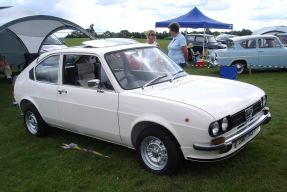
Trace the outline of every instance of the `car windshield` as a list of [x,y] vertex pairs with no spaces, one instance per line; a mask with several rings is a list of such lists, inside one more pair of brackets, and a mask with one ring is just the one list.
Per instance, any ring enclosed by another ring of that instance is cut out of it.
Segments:
[[226,41],[226,44],[229,49],[230,48],[234,48],[234,44],[233,40],[229,39]]
[[186,75],[186,73],[173,61],[165,54],[159,49],[155,47],[147,47],[145,48],[138,48],[107,53],[105,56],[107,62],[115,77],[119,83],[122,88],[127,90],[139,88],[144,88],[148,86],[166,81],[172,81],[172,80]]
[[56,36],[52,35],[50,36],[45,40],[43,44],[46,45],[62,45],[63,44]]
[[208,42],[211,43],[216,43],[217,42],[214,36],[209,36],[208,38]]

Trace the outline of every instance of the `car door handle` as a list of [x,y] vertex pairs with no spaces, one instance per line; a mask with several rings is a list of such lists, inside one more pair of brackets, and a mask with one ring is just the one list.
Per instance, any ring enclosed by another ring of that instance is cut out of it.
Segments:
[[62,90],[58,90],[59,95],[60,94],[64,93],[67,94],[67,91],[64,89],[60,89]]
[[263,53],[265,51],[258,51],[258,53]]

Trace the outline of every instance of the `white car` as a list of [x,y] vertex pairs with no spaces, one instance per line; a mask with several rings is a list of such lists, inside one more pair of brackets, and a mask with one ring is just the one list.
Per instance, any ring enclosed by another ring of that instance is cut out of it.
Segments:
[[88,41],[84,47],[71,48],[45,53],[27,67],[16,80],[14,92],[15,98],[23,114],[26,128],[29,133],[36,136],[43,136],[50,125],[56,127],[121,145],[136,150],[140,161],[144,168],[155,174],[172,174],[181,163],[182,159],[198,161],[215,161],[224,159],[233,155],[241,149],[259,133],[261,124],[266,123],[272,118],[266,103],[266,95],[259,87],[236,81],[217,78],[189,75],[185,72],[163,52],[155,46],[128,41],[107,40]]

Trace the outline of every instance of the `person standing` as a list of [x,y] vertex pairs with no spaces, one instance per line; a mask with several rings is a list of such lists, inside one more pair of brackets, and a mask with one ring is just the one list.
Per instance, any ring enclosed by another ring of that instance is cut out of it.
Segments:
[[5,57],[5,56],[0,55],[0,71],[4,72],[4,74],[8,80],[12,80],[12,71]]
[[169,28],[171,36],[173,37],[172,41],[169,43],[168,48],[168,56],[172,58],[175,62],[183,68],[186,67],[186,63],[188,60],[188,52],[186,40],[184,36],[180,33],[179,32],[180,26],[178,23],[172,22],[174,23],[169,24],[168,28]]
[[161,47],[159,45],[156,41],[156,34],[154,30],[149,30],[146,32],[147,40],[147,44],[150,44],[155,45],[159,48]]

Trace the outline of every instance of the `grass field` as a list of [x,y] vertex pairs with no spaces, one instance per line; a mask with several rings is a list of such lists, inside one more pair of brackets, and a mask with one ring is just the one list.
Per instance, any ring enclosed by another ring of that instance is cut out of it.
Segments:
[[[35,138],[26,133],[18,108],[11,104],[11,85],[0,76],[0,179],[0,192],[22,191],[21,192],[81,191],[153,191],[170,191],[174,192],[181,191],[229,191],[252,191],[256,192],[261,191],[287,191],[287,112],[287,71],[267,71],[265,72],[254,72],[250,78],[248,74],[239,75],[238,80],[256,85],[265,90],[268,95],[268,105],[271,109],[273,120],[267,125],[263,126],[261,134],[236,156],[224,161],[213,163],[203,163],[185,162],[180,170],[172,177],[164,176],[155,176],[143,170],[137,161],[135,151],[123,147],[56,129],[46,138]],[[74,150],[63,150],[60,146],[64,143],[72,143],[76,143],[82,146],[109,155],[109,159]],[[218,68],[204,69],[187,68],[186,70],[191,74],[218,76]],[[160,42],[162,46],[165,42]]]

